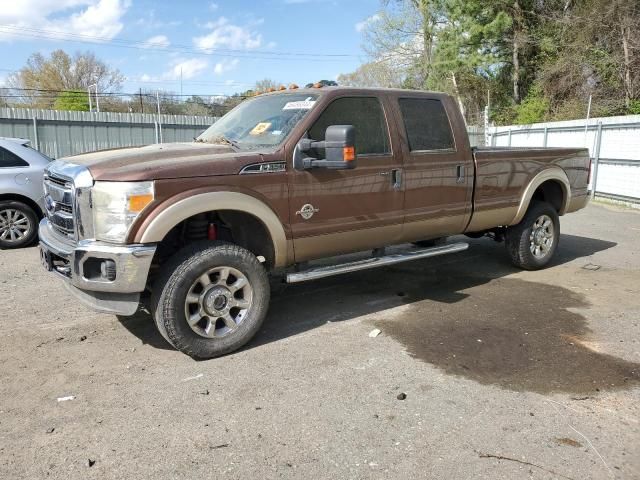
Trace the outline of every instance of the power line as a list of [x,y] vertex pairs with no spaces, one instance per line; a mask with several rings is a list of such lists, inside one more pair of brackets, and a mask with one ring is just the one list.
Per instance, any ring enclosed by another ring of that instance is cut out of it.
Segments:
[[175,45],[171,47],[163,47],[150,45],[144,42],[85,35],[26,27],[19,27],[11,25],[0,24],[0,32],[9,33],[15,33],[28,37],[73,42],[103,45],[104,44],[116,47],[150,51],[187,53],[193,55],[230,57],[252,59],[295,61],[301,59],[317,62],[331,62],[348,60],[361,57],[360,55],[350,54],[328,54],[308,52],[276,52],[261,50],[256,53],[247,50],[231,49],[203,49],[199,50],[183,45]]
[[[64,93],[68,93],[82,95],[88,94],[81,88],[77,89],[45,89],[33,88],[11,87],[0,87],[0,90],[13,90],[29,92],[48,93],[53,93],[57,94]],[[97,96],[120,96],[139,95],[139,93],[113,92],[99,92]],[[169,96],[185,96],[185,97],[197,95],[198,96],[202,96],[202,94],[180,94],[164,91],[163,94]],[[213,95],[223,96],[227,94],[210,94]],[[155,89],[154,93],[148,95],[155,95]],[[92,97],[97,94],[92,93]]]
[[[255,83],[218,81],[211,80],[213,81],[184,80],[182,83],[186,85],[193,85],[212,86],[210,85],[233,87],[253,87]],[[180,81],[179,79],[153,80],[142,80],[141,78],[131,77],[124,77],[124,82],[132,82],[146,84],[176,84]],[[21,69],[14,69],[0,68],[0,72],[19,73]],[[13,88],[11,87],[4,87],[0,84],[0,88]]]
[[[182,82],[186,85],[214,85],[234,87],[245,86],[249,87],[254,85],[253,83],[233,82],[211,81],[192,81],[186,80]],[[144,80],[137,78],[125,77],[125,82],[129,82],[155,84],[176,84],[180,83],[180,79],[170,80]]]
[[[0,90],[26,92],[28,93],[18,93],[0,94],[0,97],[7,98],[23,98],[27,97],[48,98],[56,98],[61,94],[65,93],[85,97],[86,92],[79,90],[42,89],[34,88],[8,87],[0,87]],[[213,93],[209,94],[180,94],[168,92],[162,92],[163,96],[171,98],[178,97],[184,98],[195,97],[212,97],[235,98],[249,98],[249,95]],[[137,97],[139,96],[155,98],[155,93],[142,93],[137,92],[133,93],[121,92],[99,92],[96,96],[105,98],[114,97]]]
[[[142,45],[146,48],[154,45],[146,43],[148,41],[139,41],[121,38],[117,39],[106,37],[94,36],[69,32],[64,32],[53,30],[40,29],[32,27],[19,27],[14,25],[0,24],[0,28],[6,28],[20,30],[26,30],[46,34],[50,34],[56,38],[63,36],[73,37],[97,41],[104,43],[116,43]],[[259,50],[255,50],[258,54],[281,56],[304,56],[327,57],[359,57],[355,54],[339,53],[333,54],[309,52],[294,52]],[[220,52],[238,54],[246,53],[247,49],[230,49],[212,48],[212,53]],[[192,49],[190,45],[172,44],[177,48]],[[156,46],[162,48],[166,47]]]

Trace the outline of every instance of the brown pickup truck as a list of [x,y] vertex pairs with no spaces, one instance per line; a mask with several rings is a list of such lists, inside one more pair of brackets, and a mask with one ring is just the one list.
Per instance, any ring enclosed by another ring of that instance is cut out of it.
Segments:
[[[42,264],[61,278],[76,296],[98,310],[124,315],[135,313],[144,297],[161,334],[176,348],[194,357],[210,358],[236,350],[254,336],[266,316],[270,298],[270,275],[280,275],[292,283],[464,250],[469,244],[441,240],[451,235],[488,236],[505,243],[513,264],[528,270],[546,266],[559,244],[559,216],[584,208],[588,200],[590,162],[587,150],[566,148],[547,149],[471,148],[464,120],[452,98],[444,94],[390,89],[356,89],[339,87],[284,90],[247,99],[200,135],[194,142],[156,145],[90,153],[51,163],[44,176],[46,215],[39,227]],[[371,251],[371,257],[354,259],[343,254]],[[386,251],[385,247],[403,244],[407,247]],[[319,267],[313,260],[333,258]]]

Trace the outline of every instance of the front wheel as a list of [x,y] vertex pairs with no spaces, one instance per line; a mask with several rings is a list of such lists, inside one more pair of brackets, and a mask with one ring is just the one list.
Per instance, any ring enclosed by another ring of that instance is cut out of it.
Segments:
[[0,248],[20,248],[28,245],[32,243],[37,235],[38,217],[32,208],[21,202],[11,200],[7,201],[0,201]]
[[512,262],[516,266],[528,270],[536,270],[545,267],[553,256],[559,243],[560,227],[558,213],[549,203],[536,201],[532,203],[522,221],[518,224],[507,229],[506,236],[506,246]]
[[237,350],[249,341],[259,329],[267,313],[270,297],[269,281],[265,269],[252,253],[236,245],[220,242],[197,242],[178,252],[170,262],[164,266],[154,286],[151,303],[153,316],[160,333],[177,349],[195,358],[212,358]]

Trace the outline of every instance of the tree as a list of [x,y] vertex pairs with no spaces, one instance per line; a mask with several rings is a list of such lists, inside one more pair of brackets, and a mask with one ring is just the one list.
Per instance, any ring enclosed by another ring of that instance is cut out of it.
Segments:
[[438,26],[444,21],[443,12],[444,0],[382,0],[383,9],[375,17],[375,21],[370,21],[364,31],[365,41],[363,47],[374,61],[387,63],[387,68],[402,69],[405,74],[405,85],[414,88],[424,88],[431,72],[432,64],[432,57]]
[[65,91],[59,94],[56,99],[54,105],[54,109],[59,110],[84,111],[89,111],[88,92],[81,90],[68,90],[70,91]]
[[640,22],[640,5],[634,0],[585,0],[569,4],[563,11],[554,13],[549,22],[550,36],[554,40],[547,43],[546,57],[538,76],[538,81],[551,104],[551,108],[556,118],[573,118],[585,115],[589,96],[593,95],[593,106],[592,111],[594,115],[611,115],[633,113],[636,100],[640,102],[640,33],[636,27]]
[[205,101],[202,97],[198,96],[190,96],[184,103],[183,115],[187,115],[204,116],[212,115],[213,109],[209,103]]
[[[489,90],[501,104],[510,96],[512,103],[518,104],[531,83],[534,53],[527,35],[530,28],[539,18],[533,12],[541,0],[497,0],[490,2],[483,0],[383,0],[383,10],[376,15],[376,21],[370,21],[365,31],[365,49],[376,63],[385,63],[387,68],[403,78],[403,87],[441,90],[456,95],[463,111],[469,110],[479,120]],[[511,91],[506,98],[507,88]]]
[[339,75],[337,81],[339,85],[359,87],[399,87],[403,85],[404,77],[402,70],[390,68],[388,62],[379,61],[381,62],[372,61],[364,64],[359,67],[353,72]]
[[265,92],[269,90],[270,89],[276,89],[280,86],[273,80],[268,78],[266,78],[256,82],[256,83],[253,90],[257,92]]
[[338,84],[336,81],[323,79],[316,82],[311,82],[305,85],[305,88],[310,88],[314,87],[314,85],[322,87],[334,86],[338,86]]
[[54,105],[57,94],[62,91],[81,90],[85,92],[90,85],[97,84],[97,90],[101,93],[117,91],[121,86],[124,78],[117,69],[110,68],[91,52],[77,52],[72,57],[62,50],[54,50],[48,58],[40,53],[34,53],[28,59],[25,66],[8,78],[8,84],[11,88],[18,89],[24,97],[25,102],[33,106],[44,108],[49,108]]

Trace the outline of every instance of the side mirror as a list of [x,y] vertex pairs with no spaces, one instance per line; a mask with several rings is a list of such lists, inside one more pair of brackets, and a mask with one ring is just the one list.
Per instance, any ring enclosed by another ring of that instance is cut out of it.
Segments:
[[[355,128],[351,125],[335,125],[327,127],[324,141],[315,141],[305,138],[299,141],[294,161],[294,168],[302,170],[317,168],[338,169],[352,169],[356,167],[357,163],[355,148]],[[303,152],[307,152],[312,149],[325,149],[325,159],[317,159],[304,155]]]

